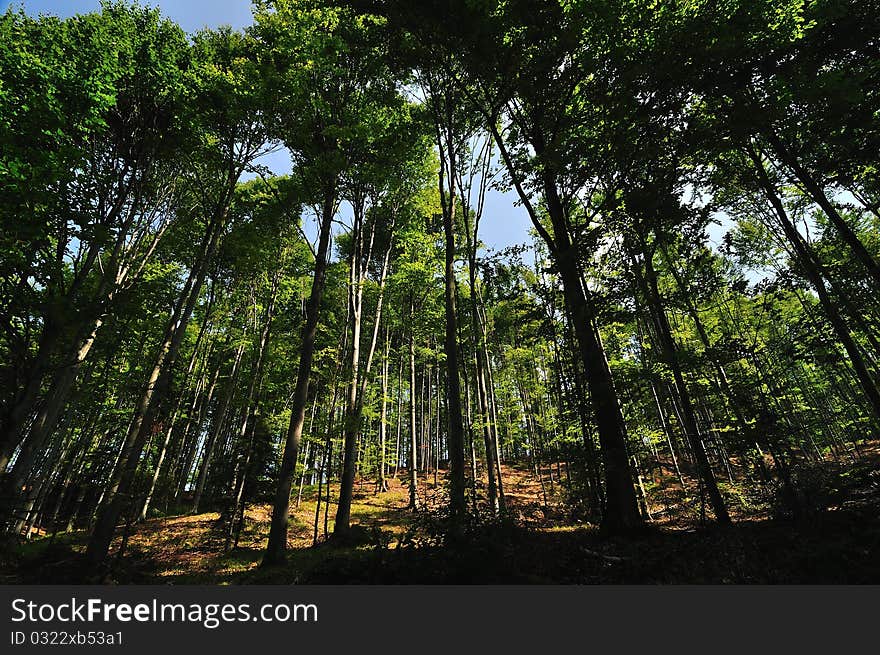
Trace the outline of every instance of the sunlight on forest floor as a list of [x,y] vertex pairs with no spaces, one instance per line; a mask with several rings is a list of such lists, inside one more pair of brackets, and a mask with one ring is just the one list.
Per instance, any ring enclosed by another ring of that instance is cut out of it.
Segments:
[[[291,508],[288,565],[279,569],[259,569],[268,534],[271,508],[268,504],[249,505],[237,548],[227,548],[227,533],[216,512],[150,519],[135,527],[128,539],[124,559],[115,561],[112,575],[103,582],[175,584],[485,582],[503,583],[686,582],[880,582],[880,522],[876,513],[880,503],[880,444],[862,445],[862,456],[824,490],[823,509],[800,519],[773,515],[773,507],[763,499],[740,495],[740,485],[719,481],[736,524],[729,528],[700,523],[701,505],[696,484],[684,491],[671,471],[655,470],[645,480],[652,520],[647,534],[634,538],[603,539],[594,525],[578,521],[564,505],[559,480],[566,477],[564,466],[542,469],[541,481],[528,467],[505,467],[503,480],[509,520],[487,524],[468,534],[468,543],[445,547],[426,514],[408,511],[409,488],[400,479],[388,477],[389,491],[377,494],[375,482],[360,480],[356,485],[352,511],[353,537],[340,544],[325,537],[333,532],[337,487],[333,485],[325,532],[325,502],[320,509],[317,546],[313,546],[317,487],[304,487],[301,503]],[[78,582],[75,563],[86,536],[80,532],[35,539],[19,548],[18,571],[3,576],[4,581]],[[433,475],[419,476],[419,503],[433,511],[446,504],[442,472],[435,486]],[[811,493],[808,478],[800,481],[806,495]],[[485,497],[485,483],[478,486],[478,495]],[[118,537],[111,552],[117,552],[122,539]]]

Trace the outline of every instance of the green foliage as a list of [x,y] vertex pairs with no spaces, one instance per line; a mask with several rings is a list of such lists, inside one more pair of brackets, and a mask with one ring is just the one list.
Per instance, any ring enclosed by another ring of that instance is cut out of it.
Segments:
[[[689,517],[700,515],[697,486],[714,477],[731,506],[792,516],[833,505],[845,474],[826,467],[877,436],[878,408],[865,401],[880,384],[878,121],[878,15],[871,2],[794,0],[659,2],[655,0],[537,0],[347,3],[316,0],[258,0],[253,27],[185,33],[156,10],[118,1],[68,20],[7,10],[0,22],[0,453],[13,466],[35,453],[21,486],[43,511],[87,523],[110,479],[156,362],[169,353],[130,495],[143,501],[155,483],[154,515],[182,509],[204,482],[206,501],[234,526],[230,506],[272,498],[304,344],[300,338],[317,262],[306,218],[319,215],[332,238],[317,329],[297,483],[336,482],[348,383],[364,406],[356,425],[361,476],[404,465],[414,435],[422,479],[442,472],[448,454],[444,255],[453,259],[466,425],[472,508],[483,513],[483,476],[495,441],[505,463],[527,464],[538,480],[544,511],[561,498],[577,521],[599,519],[613,450],[626,487],[629,466],[647,510],[674,493]],[[535,240],[527,249],[487,252],[476,227],[485,199],[474,185],[515,191],[531,217]],[[362,376],[351,362],[355,288],[363,293]],[[283,146],[291,153],[292,169],[275,177],[258,159]],[[446,253],[442,221],[453,206],[456,253]],[[445,545],[449,526],[433,517],[424,531]],[[61,411],[43,436],[39,416],[54,400]],[[378,366],[363,372],[374,332]],[[620,439],[617,450],[599,438],[600,426]],[[708,475],[696,446],[707,451]],[[410,347],[416,380],[409,384]]]

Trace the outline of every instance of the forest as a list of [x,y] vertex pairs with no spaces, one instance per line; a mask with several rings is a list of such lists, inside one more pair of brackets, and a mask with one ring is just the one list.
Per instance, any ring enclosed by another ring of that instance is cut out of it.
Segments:
[[[154,8],[120,0],[103,0],[98,11],[62,18],[10,8],[0,16],[0,577],[3,583],[487,583],[880,583],[880,4],[871,0],[254,0],[252,26],[187,32]],[[487,209],[487,196],[500,191],[513,198],[532,226],[524,244],[500,249],[486,247],[480,229],[508,218]],[[290,170],[279,176],[264,158],[289,152]]]

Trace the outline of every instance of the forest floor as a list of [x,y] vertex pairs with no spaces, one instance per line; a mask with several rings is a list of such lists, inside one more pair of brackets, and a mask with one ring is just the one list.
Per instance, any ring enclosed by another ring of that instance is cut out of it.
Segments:
[[[703,522],[698,488],[683,489],[675,477],[656,470],[644,480],[652,519],[643,534],[624,538],[603,537],[596,526],[576,519],[562,501],[557,477],[551,487],[549,466],[543,470],[544,489],[529,467],[503,467],[507,519],[471,525],[455,543],[447,543],[441,520],[431,511],[415,514],[408,509],[408,485],[390,477],[388,492],[377,493],[373,481],[358,481],[352,511],[353,532],[344,541],[324,537],[324,505],[320,514],[318,543],[313,546],[316,488],[305,487],[300,504],[291,510],[288,564],[279,568],[258,568],[268,534],[271,507],[267,504],[248,505],[238,547],[226,548],[226,532],[215,513],[154,518],[135,525],[127,541],[124,558],[115,558],[104,578],[83,579],[80,559],[86,536],[82,531],[38,537],[0,553],[0,583],[272,584],[279,583],[347,584],[470,583],[636,583],[879,583],[880,573],[880,443],[864,444],[856,461],[795,470],[805,513],[793,518],[768,484],[758,494],[744,495],[742,486],[720,481],[735,523],[727,527],[711,523],[711,511]],[[436,485],[432,474],[420,479],[419,498],[428,510],[440,508],[446,498],[442,470]],[[331,502],[327,519],[328,533],[332,533],[336,503]],[[554,466],[553,476],[565,478],[564,466]],[[118,537],[111,552],[117,552],[122,539]]]

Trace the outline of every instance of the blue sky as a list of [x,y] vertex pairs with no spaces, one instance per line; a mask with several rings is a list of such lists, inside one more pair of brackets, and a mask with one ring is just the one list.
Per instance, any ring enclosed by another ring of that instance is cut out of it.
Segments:
[[[225,24],[238,28],[251,24],[252,18],[249,0],[146,0],[140,4],[160,7],[163,13],[174,20],[188,31],[193,31],[206,27],[214,27]],[[27,13],[32,14],[47,13],[60,16],[67,16],[97,10],[100,6],[99,0],[15,0],[11,1],[5,0],[0,4],[3,8],[23,5]]]
[[[185,31],[192,32],[207,27],[215,27],[226,24],[236,28],[243,28],[253,22],[249,0],[145,0],[142,4],[159,7],[165,15],[177,22]],[[502,193],[491,190],[487,195],[480,237],[488,247],[499,249],[518,244],[531,242],[528,232],[530,222],[523,208],[514,206],[516,195],[512,192]],[[0,7],[4,12],[7,7],[23,7],[27,13],[33,15],[44,13],[65,16],[97,10],[100,5],[99,0],[1,0]],[[289,171],[290,161],[285,151],[265,157],[261,162],[280,175]]]

